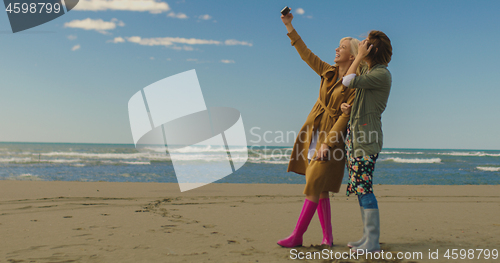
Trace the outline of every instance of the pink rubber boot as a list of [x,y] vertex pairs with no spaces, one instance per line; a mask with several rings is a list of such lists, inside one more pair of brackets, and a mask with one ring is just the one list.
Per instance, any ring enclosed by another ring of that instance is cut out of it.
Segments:
[[333,246],[333,238],[331,220],[331,215],[330,200],[329,198],[325,198],[323,199],[319,199],[318,208],[317,206],[318,215],[323,232],[323,239],[321,245],[327,244],[325,245]]
[[300,215],[296,226],[294,230],[290,236],[284,239],[278,241],[277,244],[283,247],[291,248],[293,247],[302,246],[302,240],[303,235],[307,229],[310,222],[318,206],[318,203],[315,203],[307,199],[306,198]]

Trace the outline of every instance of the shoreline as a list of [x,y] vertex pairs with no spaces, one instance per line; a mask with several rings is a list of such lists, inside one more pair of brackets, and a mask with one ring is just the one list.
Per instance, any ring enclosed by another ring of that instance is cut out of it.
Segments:
[[[29,262],[254,262],[288,262],[292,261],[290,250],[276,245],[277,240],[289,235],[296,223],[304,198],[302,192],[304,184],[210,184],[181,194],[177,183],[139,183],[52,181],[17,181],[1,180],[0,185],[0,234],[7,242],[0,253],[0,261]],[[442,257],[447,249],[500,249],[500,185],[374,185],[374,192],[378,198],[381,215],[381,247],[384,251],[397,252],[423,252],[423,260],[382,260],[377,262],[455,262]],[[346,242],[360,238],[362,232],[358,201],[355,196],[345,197],[345,185],[341,185],[341,192],[332,196],[332,222],[335,246],[330,249],[334,252],[347,252]],[[318,247],[323,234],[316,214],[304,236],[304,247],[297,248],[297,252],[319,252],[326,247]],[[439,259],[428,260],[428,251],[439,249]],[[478,259],[469,262],[494,262],[495,260]],[[365,262],[362,260],[346,259],[341,262]],[[304,262],[324,262],[318,259]]]
[[[213,183],[185,192],[181,193],[177,183],[147,182],[117,182],[97,181],[93,182],[75,181],[63,181],[23,180],[0,180],[0,201],[13,198],[16,196],[23,199],[29,198],[45,197],[43,195],[51,194],[59,196],[64,195],[86,195],[96,197],[115,196],[113,195],[124,196],[123,191],[132,188],[138,193],[140,193],[139,197],[159,197],[152,194],[145,194],[149,192],[159,193],[163,192],[170,195],[186,196],[209,195],[217,193],[224,193],[230,195],[239,195],[243,193],[246,195],[255,195],[270,194],[270,191],[279,189],[280,193],[290,194],[299,196],[303,196],[302,192],[305,184],[301,183],[294,184],[270,183]],[[500,191],[500,185],[433,185],[429,184],[407,185],[385,184],[374,184],[374,192],[377,196],[384,197],[390,192],[394,192],[398,195],[402,196],[466,196],[471,197],[492,195],[493,196],[500,196],[496,191]],[[346,184],[342,184],[341,189],[339,193],[330,193],[330,195],[339,198],[344,197],[348,198],[345,194]],[[17,187],[35,187],[37,189],[30,188],[30,192],[19,191]],[[460,193],[454,193],[452,189],[461,192],[465,192],[465,195]],[[237,187],[237,191],[231,189],[231,187]],[[356,195],[350,195],[351,198],[356,198]],[[95,189],[95,194],[91,189]],[[246,186],[253,186],[249,188]]]

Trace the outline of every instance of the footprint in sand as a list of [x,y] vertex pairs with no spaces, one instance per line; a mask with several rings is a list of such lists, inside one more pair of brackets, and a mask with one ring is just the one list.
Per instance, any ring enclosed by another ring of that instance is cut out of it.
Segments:
[[36,208],[44,208],[57,207],[57,205],[50,205],[48,206],[40,206]]
[[134,249],[149,249],[152,247],[148,245],[139,245],[133,248]]
[[168,212],[167,211],[163,211],[163,212],[159,214],[163,217],[168,217]]
[[165,230],[164,233],[172,233],[172,231],[178,230],[176,229],[177,225],[162,225],[161,227]]
[[9,259],[8,262],[11,263],[17,263],[26,262],[23,260]]

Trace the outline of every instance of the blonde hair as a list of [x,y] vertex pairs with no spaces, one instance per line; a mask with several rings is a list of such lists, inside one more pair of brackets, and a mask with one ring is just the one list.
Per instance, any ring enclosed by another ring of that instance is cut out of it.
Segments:
[[[339,43],[340,43],[345,40],[349,40],[350,44],[350,53],[355,57],[357,57],[360,40],[350,37],[345,37],[341,39]],[[361,75],[362,68],[367,66],[367,65],[365,61],[362,61],[358,67],[356,71],[356,72],[357,75]]]

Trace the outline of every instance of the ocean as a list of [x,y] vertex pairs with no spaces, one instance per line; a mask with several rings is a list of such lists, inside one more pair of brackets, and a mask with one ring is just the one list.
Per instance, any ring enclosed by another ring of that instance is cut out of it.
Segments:
[[[144,152],[138,152],[133,145],[107,144],[32,143],[0,143],[0,180],[86,181],[129,182],[177,182],[173,166],[168,155],[161,154],[154,149]],[[377,162],[374,177],[374,184],[408,185],[500,185],[500,150],[454,150],[432,149],[383,149]],[[286,172],[292,147],[250,147],[236,150],[249,152],[247,163],[234,173],[215,183],[270,183],[305,184],[304,176]],[[217,153],[226,150],[221,147],[202,146],[198,147],[188,147],[177,150],[188,160],[199,160],[203,162],[217,161]],[[343,181],[347,183],[347,172]]]

